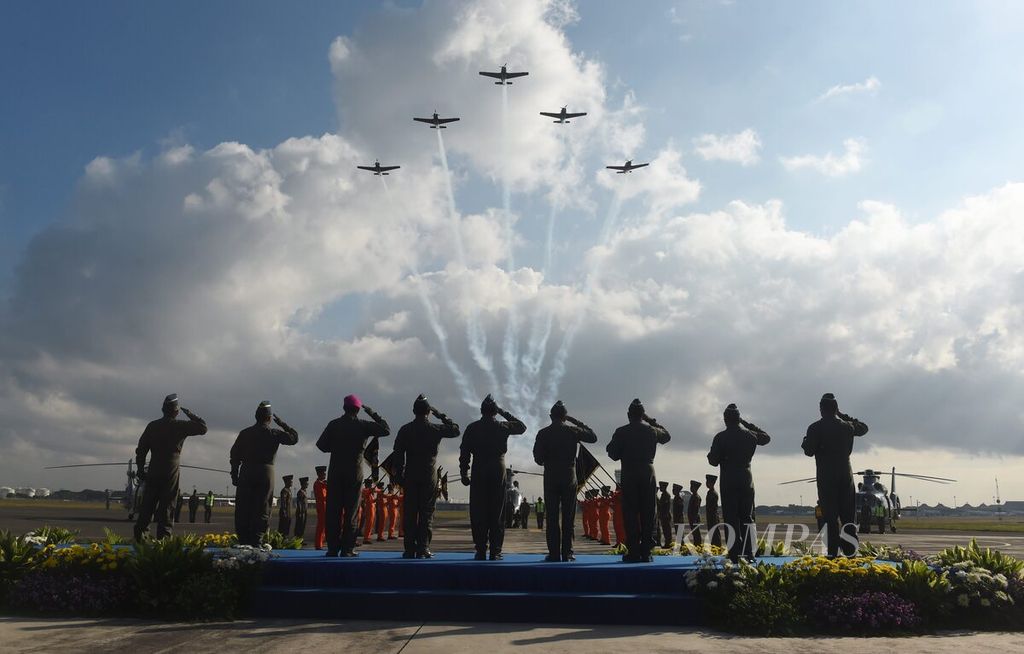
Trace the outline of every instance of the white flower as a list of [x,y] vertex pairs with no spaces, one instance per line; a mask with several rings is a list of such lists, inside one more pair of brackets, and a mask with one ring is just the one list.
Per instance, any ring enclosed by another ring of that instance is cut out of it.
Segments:
[[957,598],[957,602],[959,606],[964,607],[968,607],[970,602],[968,596],[965,594],[960,594]]
[[986,598],[981,598],[980,602],[983,607],[989,607],[992,605],[991,604],[990,600]]
[[707,585],[708,590],[715,590],[718,586],[718,582],[714,581],[710,581]]

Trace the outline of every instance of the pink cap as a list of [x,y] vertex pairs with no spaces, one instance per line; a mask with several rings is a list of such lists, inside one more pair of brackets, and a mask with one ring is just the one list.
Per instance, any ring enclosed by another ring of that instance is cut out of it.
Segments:
[[346,408],[350,408],[359,409],[362,407],[362,403],[359,397],[353,394],[354,395],[349,395],[344,398],[343,405]]

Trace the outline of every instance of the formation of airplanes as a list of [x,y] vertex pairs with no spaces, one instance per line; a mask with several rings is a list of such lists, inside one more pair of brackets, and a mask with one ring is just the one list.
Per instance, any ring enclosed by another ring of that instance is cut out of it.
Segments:
[[[500,71],[495,72],[487,71],[480,71],[479,75],[499,80],[494,83],[500,85],[509,85],[513,83],[509,80],[529,75],[528,71],[508,72],[507,64],[501,66]],[[460,117],[441,117],[435,110],[431,117],[413,117],[414,121],[428,124],[431,129],[446,129],[448,124],[459,121]],[[539,112],[541,116],[554,118],[554,123],[561,124],[569,123],[571,119],[587,116],[587,112],[569,112],[564,105],[559,112]],[[357,166],[358,169],[372,172],[375,176],[389,175],[388,171],[397,170],[401,166],[382,166],[378,160],[372,166],[366,165]],[[632,164],[632,160],[627,160],[623,166],[606,166],[607,169],[615,170],[619,174],[629,173],[636,169],[646,167],[649,163]]]

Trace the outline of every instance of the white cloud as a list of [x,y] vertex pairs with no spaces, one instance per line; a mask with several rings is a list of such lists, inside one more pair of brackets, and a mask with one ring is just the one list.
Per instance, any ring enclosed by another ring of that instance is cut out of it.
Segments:
[[719,160],[739,163],[744,166],[749,166],[757,163],[760,159],[759,154],[762,143],[756,131],[749,128],[735,134],[704,134],[694,140],[695,150],[704,160]]
[[817,98],[818,102],[845,96],[864,93],[871,94],[876,94],[881,87],[881,81],[876,76],[870,76],[862,82],[844,85],[836,85],[831,87]]
[[860,171],[865,163],[866,142],[862,139],[850,138],[843,141],[844,151],[841,155],[836,155],[830,151],[823,156],[807,154],[788,157],[780,157],[780,161],[785,169],[789,171],[796,171],[804,169],[811,169],[830,177],[841,177]]

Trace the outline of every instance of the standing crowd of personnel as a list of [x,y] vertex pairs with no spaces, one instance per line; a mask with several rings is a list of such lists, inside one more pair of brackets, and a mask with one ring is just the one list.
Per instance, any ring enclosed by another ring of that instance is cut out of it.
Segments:
[[[509,438],[526,433],[526,425],[487,396],[480,406],[481,417],[460,433],[460,426],[419,395],[412,404],[413,419],[398,430],[391,455],[390,484],[363,476],[362,462],[369,448],[392,433],[387,421],[353,394],[343,399],[343,414],[326,425],[315,446],[330,457],[329,466],[317,466],[313,494],[317,518],[314,545],[331,557],[353,557],[361,535],[363,545],[371,544],[374,531],[378,541],[403,537],[405,558],[430,558],[431,528],[436,502],[446,481],[440,478],[437,457],[441,441],[462,436],[459,460],[460,480],[470,491],[470,520],[476,560],[501,560],[506,526],[528,526],[530,506],[511,479],[505,458]],[[653,466],[658,446],[669,442],[670,434],[635,398],[626,411],[628,423],[616,429],[605,451],[622,469],[614,491],[609,485],[585,490],[590,472],[578,474],[581,445],[598,442],[595,431],[571,415],[560,400],[550,410],[551,424],[538,431],[533,448],[534,461],[543,468],[543,495],[534,503],[538,528],[546,528],[547,561],[573,561],[576,511],[582,509],[583,537],[624,546],[624,562],[649,562],[655,546],[670,546],[679,528],[701,545],[700,487],[705,486],[705,518],[710,544],[721,545],[726,533],[730,559],[753,558],[756,541],[753,480],[750,463],[758,447],[770,443],[769,433],[742,418],[735,403],[723,410],[725,429],[714,436],[707,459],[720,473],[691,483],[687,493],[682,485],[657,480]],[[866,434],[868,425],[839,411],[835,396],[827,392],[819,402],[821,419],[810,425],[801,446],[808,457],[815,457],[819,498],[829,556],[856,551],[855,494],[850,457],[854,438]],[[273,502],[274,463],[278,448],[297,444],[299,433],[276,415],[266,400],[257,407],[254,424],[242,430],[230,450],[231,480],[236,487],[235,528],[240,544],[258,545],[268,528]],[[148,424],[136,449],[139,477],[146,482],[134,536],[141,540],[155,516],[158,539],[169,535],[176,500],[180,511],[179,458],[186,437],[207,433],[206,423],[169,395],[162,404],[163,417]],[[284,475],[278,505],[278,532],[303,536],[306,528],[309,477],[299,478],[300,489],[292,494],[293,475]],[[188,502],[193,522],[200,501],[195,489]],[[211,492],[206,497],[207,522],[214,502]]]

